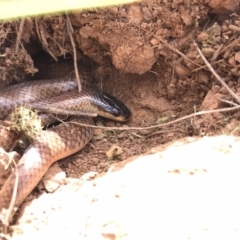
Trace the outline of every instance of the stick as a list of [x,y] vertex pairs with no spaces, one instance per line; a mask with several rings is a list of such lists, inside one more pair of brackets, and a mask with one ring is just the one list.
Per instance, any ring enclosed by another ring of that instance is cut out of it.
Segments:
[[240,103],[240,99],[228,86],[221,78],[212,67],[202,53],[197,44],[195,41],[193,41],[194,45],[201,57],[204,62],[209,69],[217,79],[227,90],[238,103]]
[[11,222],[11,218],[13,215],[14,207],[16,199],[18,186],[19,177],[18,168],[17,170],[17,165],[14,160],[14,159],[12,160],[15,168],[15,175],[16,175],[13,191],[12,196],[7,212],[6,216],[3,222],[3,233],[6,234],[7,234],[7,229],[9,225],[10,220]]
[[178,119],[174,120],[170,122],[156,125],[147,127],[110,127],[98,126],[86,124],[76,122],[72,121],[73,122],[67,122],[66,124],[72,123],[77,124],[83,126],[100,129],[113,130],[125,130],[129,131],[134,130],[145,130],[152,129],[160,127],[164,127],[182,121],[196,116],[209,114],[213,113],[224,112],[232,111],[240,109],[240,105],[237,105],[237,106],[226,108],[217,109],[213,110],[202,111],[191,114],[188,115]]
[[81,84],[80,78],[78,70],[77,61],[77,56],[76,47],[72,34],[74,32],[73,29],[71,22],[67,13],[66,14],[67,22],[67,26],[68,32],[71,42],[73,50],[74,58],[74,65],[76,80],[78,85],[78,89],[80,93],[82,89]]
[[17,37],[16,48],[16,52],[20,51],[19,50],[19,47],[21,39],[22,34],[25,21],[25,20],[24,16],[21,20],[19,28],[19,31],[17,33]]
[[166,45],[168,48],[177,53],[185,59],[189,61],[195,65],[199,67],[201,67],[201,65],[200,65],[197,63],[196,63],[189,58],[181,52],[173,47],[169,44],[163,40],[158,36],[156,35],[152,35],[155,37],[162,43]]

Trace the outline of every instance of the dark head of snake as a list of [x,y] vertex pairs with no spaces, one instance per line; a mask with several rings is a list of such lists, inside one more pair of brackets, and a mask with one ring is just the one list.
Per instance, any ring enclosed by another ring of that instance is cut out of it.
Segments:
[[93,93],[94,97],[91,100],[92,104],[96,106],[98,109],[98,115],[114,120],[124,122],[124,121],[128,121],[131,117],[131,113],[129,109],[119,100],[116,98],[112,96],[107,93],[97,90],[93,90],[94,94]]

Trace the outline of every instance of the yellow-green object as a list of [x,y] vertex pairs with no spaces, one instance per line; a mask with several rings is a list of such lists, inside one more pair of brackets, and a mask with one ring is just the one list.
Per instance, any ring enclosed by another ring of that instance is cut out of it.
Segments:
[[133,2],[133,0],[0,0],[0,20],[1,20],[26,16],[37,15],[49,13],[64,12],[69,10],[88,9],[86,8],[100,7],[112,5],[126,4],[127,3]]

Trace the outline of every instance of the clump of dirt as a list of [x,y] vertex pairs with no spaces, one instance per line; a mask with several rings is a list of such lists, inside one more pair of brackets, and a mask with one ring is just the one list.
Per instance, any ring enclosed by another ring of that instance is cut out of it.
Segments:
[[[118,7],[114,7],[106,9],[101,9],[96,12],[78,13],[74,13],[72,17],[73,21],[73,25],[80,28],[77,38],[77,42],[84,53],[102,65],[112,62],[114,66],[122,72],[143,74],[151,69],[153,65],[157,60],[160,55],[168,55],[159,41],[159,37],[164,39],[169,38],[176,39],[180,39],[193,30],[197,21],[202,20],[206,17],[208,8],[202,4],[188,3],[184,4],[180,1],[169,2],[159,1],[145,1],[140,4],[133,4],[128,6]],[[204,6],[200,10],[199,5]]]
[[[199,110],[216,109],[225,105],[216,98],[222,98],[232,101],[233,99],[212,75],[204,64],[193,44],[193,39],[197,42],[204,55],[216,71],[236,94],[240,92],[239,71],[240,53],[239,40],[240,18],[237,14],[239,10],[239,5],[237,1],[199,1],[177,0],[168,1],[162,0],[145,0],[140,3],[99,9],[93,9],[83,12],[77,11],[69,14],[69,18],[73,27],[78,61],[92,68],[94,77],[91,83],[101,89],[119,98],[129,107],[133,115],[132,120],[126,125],[141,127],[168,122]],[[45,78],[46,68],[57,60],[58,72],[64,76],[73,70],[73,60],[66,61],[67,57],[72,59],[73,48],[70,38],[66,15],[48,15],[34,18],[26,18],[22,28],[19,21],[0,23],[0,82],[5,84],[21,81],[40,70],[33,78]],[[110,163],[105,153],[114,145],[121,147],[123,153],[112,160],[119,161],[128,157],[145,152],[151,147],[190,135],[214,135],[222,132],[238,134],[235,120],[239,118],[237,111],[229,113],[220,113],[203,117],[192,118],[158,130],[133,132],[96,130],[94,140],[82,152],[68,158],[73,161],[63,163],[64,167],[70,176],[78,176],[89,170],[99,171],[106,170]],[[98,123],[108,126],[121,126],[121,124],[99,118]],[[46,57],[38,58],[43,49],[53,59],[49,61]]]

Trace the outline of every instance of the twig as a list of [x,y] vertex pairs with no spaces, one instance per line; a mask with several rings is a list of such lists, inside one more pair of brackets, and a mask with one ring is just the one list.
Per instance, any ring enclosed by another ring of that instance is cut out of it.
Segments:
[[[191,125],[194,126],[195,121],[196,117],[195,115],[191,120]],[[194,105],[193,109],[194,107],[194,113],[196,113],[197,112],[196,107],[196,105]]]
[[3,222],[3,233],[6,234],[7,234],[7,229],[9,225],[10,220],[11,222],[11,218],[13,215],[14,207],[17,195],[18,184],[19,180],[19,175],[17,165],[14,160],[14,159],[12,160],[15,168],[15,180],[12,196],[7,212],[6,216]]
[[134,133],[130,133],[133,135],[139,138],[146,138],[146,136],[144,136]]
[[60,44],[61,43],[59,43],[51,36],[49,36],[49,40],[50,39],[57,45],[59,50],[61,51],[60,55],[64,55],[65,57],[65,55],[67,51],[67,50],[64,49]]
[[149,134],[145,136],[142,137],[148,138],[159,134],[172,132],[173,131],[178,131],[180,130],[176,128],[172,128],[170,129],[162,130]]
[[222,43],[214,53],[211,59],[211,63],[215,62],[220,53],[221,49],[222,51],[223,45]]
[[41,37],[39,28],[38,17],[36,17],[34,18],[35,24],[37,35],[39,39],[39,41],[41,41]]
[[226,108],[217,109],[213,110],[202,111],[191,114],[188,115],[178,119],[174,120],[170,122],[156,125],[147,127],[110,127],[98,126],[86,124],[75,122],[73,121],[65,123],[67,124],[72,123],[87,127],[95,128],[99,129],[114,130],[125,130],[129,131],[134,130],[146,130],[151,129],[168,126],[179,122],[196,116],[210,114],[214,113],[223,112],[233,111],[239,109],[240,109],[240,105],[237,105],[237,106]]
[[163,40],[161,39],[162,38],[156,35],[152,35],[155,37],[162,43],[166,45],[168,48],[177,53],[185,59],[189,61],[195,65],[199,67],[201,67],[201,65],[200,65],[197,63],[196,63],[189,58],[181,52],[175,48],[173,47],[169,44]]
[[71,42],[73,50],[74,60],[74,65],[76,80],[78,85],[78,89],[80,93],[82,89],[81,84],[80,78],[78,70],[77,61],[77,57],[76,46],[74,41],[73,36],[72,34],[74,33],[73,28],[71,22],[67,13],[66,12],[67,24],[67,28],[68,32]]
[[[0,44],[0,48],[1,46],[5,41],[7,38],[8,33],[9,33],[11,28],[11,24],[9,22],[7,25],[7,28],[4,29],[2,33],[1,31],[1,37],[0,40],[1,38]],[[3,27],[4,25],[2,22],[1,26]]]
[[194,40],[193,42],[195,47],[200,55],[202,59],[209,69],[217,79],[227,90],[238,103],[240,103],[240,99],[228,86],[221,78],[212,67],[202,53],[197,44]]
[[16,52],[20,51],[19,50],[19,47],[21,39],[22,34],[25,21],[25,20],[24,16],[21,20],[19,28],[19,31],[17,33],[17,37],[16,48]]
[[217,99],[221,102],[223,102],[233,106],[238,106],[238,104],[234,103],[234,102],[223,99],[221,99],[217,97]]
[[47,51],[53,58],[56,62],[58,61],[57,57],[52,53],[48,46],[48,43],[44,33],[44,29],[42,23],[38,21],[38,17],[35,17],[35,25],[37,33],[39,40],[42,44],[43,49]]
[[[205,65],[203,66],[202,66],[191,71],[192,72],[196,72],[202,69],[207,68],[209,68]],[[221,59],[213,63],[210,64],[214,65],[218,63],[220,63],[224,61],[224,59]]]
[[220,54],[224,53],[227,49],[231,48],[231,50],[233,46],[234,47],[238,42],[239,40],[240,42],[240,38],[239,37],[233,41],[221,50],[219,54]]

